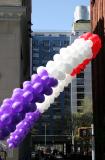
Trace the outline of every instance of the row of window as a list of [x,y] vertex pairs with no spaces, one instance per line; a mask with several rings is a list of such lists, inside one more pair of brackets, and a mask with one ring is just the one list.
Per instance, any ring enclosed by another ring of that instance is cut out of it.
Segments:
[[40,45],[44,47],[49,47],[50,46],[55,47],[68,46],[69,45],[69,41],[67,40],[62,41],[58,40],[52,40],[54,41],[48,40],[39,41],[37,40],[33,40],[32,43],[33,48],[38,48],[39,46]]

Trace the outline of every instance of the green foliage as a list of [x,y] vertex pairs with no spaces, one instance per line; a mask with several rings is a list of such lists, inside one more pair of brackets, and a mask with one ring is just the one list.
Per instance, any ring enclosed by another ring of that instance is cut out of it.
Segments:
[[90,99],[86,97],[83,102],[82,105],[83,107],[82,112],[77,112],[72,114],[72,127],[75,137],[77,133],[77,129],[81,127],[90,127],[93,121],[92,105],[92,103]]

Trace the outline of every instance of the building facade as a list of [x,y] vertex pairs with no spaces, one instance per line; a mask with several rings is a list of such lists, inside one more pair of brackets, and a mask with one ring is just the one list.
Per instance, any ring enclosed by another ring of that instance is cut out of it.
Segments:
[[[39,122],[35,125],[35,127],[32,132],[32,134],[34,145],[35,143],[50,144],[60,144],[60,143],[64,144],[64,142],[67,142],[70,135],[71,135],[70,124],[70,116],[71,112],[70,105],[71,105],[70,98],[70,85],[69,87],[65,89],[65,91],[61,93],[61,94],[51,106],[49,110],[45,112]],[[34,32],[32,36],[32,73],[35,73],[38,66],[45,66],[48,61],[52,59],[55,54],[59,53],[60,48],[68,46],[70,42],[70,32]]]
[[92,28],[92,32],[99,35],[102,41],[102,47],[99,54],[96,58],[96,59],[92,61],[92,72],[93,78],[92,76],[93,100],[93,113],[94,125],[95,143],[95,160],[102,159],[100,160],[104,160],[105,158],[105,106],[105,69],[104,71],[105,67],[105,1],[103,0],[91,0],[91,16]]
[[[74,80],[72,80],[71,87],[71,107],[72,113],[77,112],[82,112],[83,110],[84,101],[86,101],[92,103],[92,85],[91,68],[91,62],[86,68],[86,69],[79,74],[78,74]],[[71,42],[75,41],[73,40],[75,39],[82,34],[90,31],[91,30],[90,21],[90,12],[89,7],[83,6],[77,6],[74,13],[74,22],[72,26],[72,31],[74,35],[71,36]]]
[[[4,98],[11,97],[12,93],[12,90],[15,88],[21,87],[24,80],[29,78],[30,74],[29,73],[30,67],[29,69],[30,63],[30,37],[31,19],[31,0],[0,0],[0,104]],[[22,154],[18,155],[21,149],[18,148],[14,150],[9,150],[7,155],[7,159],[16,160],[21,159]]]

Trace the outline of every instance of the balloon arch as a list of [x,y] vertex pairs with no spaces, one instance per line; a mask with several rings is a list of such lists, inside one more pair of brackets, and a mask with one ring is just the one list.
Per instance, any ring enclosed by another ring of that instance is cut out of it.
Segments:
[[7,139],[7,143],[9,148],[14,148],[18,146],[28,133],[40,117],[50,106],[54,101],[55,98],[59,96],[60,92],[64,91],[64,87],[67,87],[75,75],[80,73],[93,58],[95,58],[99,51],[101,47],[101,41],[98,35],[90,33],[85,33],[77,39],[69,46],[65,48],[61,48],[60,50],[60,54],[55,54],[52,61],[48,61],[45,68],[41,66],[37,68],[37,74],[33,74],[30,81],[25,81],[23,84],[23,88],[15,88],[13,91],[11,98],[4,99],[0,108],[0,139],[2,140]]

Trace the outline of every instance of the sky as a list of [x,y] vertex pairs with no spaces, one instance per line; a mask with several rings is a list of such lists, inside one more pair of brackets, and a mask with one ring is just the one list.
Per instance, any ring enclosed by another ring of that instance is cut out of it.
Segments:
[[71,30],[72,25],[73,21],[75,7],[78,5],[89,5],[90,0],[32,0],[32,30],[34,31],[39,30],[59,31],[67,31]]

